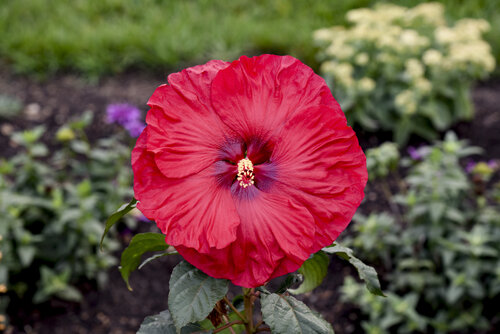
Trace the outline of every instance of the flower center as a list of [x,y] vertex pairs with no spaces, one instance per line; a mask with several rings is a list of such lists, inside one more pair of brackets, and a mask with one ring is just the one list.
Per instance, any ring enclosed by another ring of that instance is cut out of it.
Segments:
[[244,188],[246,188],[253,185],[254,183],[254,178],[253,165],[251,161],[247,158],[246,158],[239,160],[237,167],[238,168],[237,179],[239,181],[239,185]]

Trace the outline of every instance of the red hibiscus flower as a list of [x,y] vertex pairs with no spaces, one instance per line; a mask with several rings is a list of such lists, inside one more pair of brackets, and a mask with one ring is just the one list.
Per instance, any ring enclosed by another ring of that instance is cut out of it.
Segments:
[[351,128],[347,126],[344,115],[322,78],[297,59],[287,56],[262,55],[254,58],[243,57],[231,63],[216,60],[169,75],[167,85],[159,86],[148,102],[147,127],[140,136],[132,153],[135,195],[139,202],[138,207],[148,218],[155,221],[166,237],[166,242],[175,247],[186,260],[214,278],[225,278],[242,287],[258,287],[272,278],[296,271],[311,254],[332,243],[348,224],[362,199],[367,177],[365,157]]

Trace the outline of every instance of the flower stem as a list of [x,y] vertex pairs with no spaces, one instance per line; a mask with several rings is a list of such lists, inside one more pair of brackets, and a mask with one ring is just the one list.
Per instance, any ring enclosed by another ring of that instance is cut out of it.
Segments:
[[243,321],[239,320],[235,320],[235,321],[230,322],[220,327],[219,327],[212,332],[214,333],[218,333],[237,324],[243,324]]
[[246,323],[247,321],[246,317],[242,314],[241,314],[227,297],[228,296],[224,297],[224,300],[226,303],[238,317],[242,319],[243,323]]
[[245,313],[247,321],[245,324],[246,332],[250,334],[254,333],[253,320],[253,303],[254,289],[244,288],[243,287],[244,303]]

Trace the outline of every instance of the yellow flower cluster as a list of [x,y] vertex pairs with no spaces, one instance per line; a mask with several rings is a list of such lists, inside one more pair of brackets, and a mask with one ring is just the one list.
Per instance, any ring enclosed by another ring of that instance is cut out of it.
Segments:
[[324,48],[321,55],[324,59],[321,69],[325,75],[331,77],[335,86],[339,86],[346,92],[350,92],[353,99],[358,95],[373,91],[377,86],[376,81],[382,77],[387,88],[387,79],[398,81],[398,86],[408,85],[408,90],[416,92],[411,94],[404,89],[394,95],[395,106],[401,106],[406,102],[405,112],[412,113],[416,111],[419,99],[431,92],[434,84],[442,84],[443,78],[460,76],[471,79],[482,77],[494,70],[495,62],[490,46],[482,40],[482,34],[490,29],[488,21],[475,19],[461,19],[453,26],[447,26],[444,16],[444,6],[439,3],[424,3],[411,8],[390,4],[379,4],[372,9],[364,8],[348,11],[346,17],[351,26],[347,28],[339,26],[317,30],[314,34],[315,41]]

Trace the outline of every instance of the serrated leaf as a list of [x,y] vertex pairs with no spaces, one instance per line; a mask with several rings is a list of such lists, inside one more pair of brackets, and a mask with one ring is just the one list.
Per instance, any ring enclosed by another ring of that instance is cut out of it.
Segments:
[[141,257],[144,253],[154,251],[165,251],[170,246],[165,241],[165,236],[161,233],[149,233],[143,233],[135,235],[130,242],[129,246],[124,250],[121,256],[120,272],[129,289],[132,290],[129,283],[129,276],[139,265],[141,261]]
[[327,322],[318,314],[309,309],[305,304],[291,296],[287,296],[278,294],[271,294],[267,295],[263,294],[261,300],[263,318],[264,322],[268,325],[273,333],[302,334],[319,334],[334,333],[331,325]]
[[320,251],[304,262],[302,266],[299,268],[298,272],[304,276],[304,280],[300,286],[296,289],[289,289],[290,293],[298,294],[305,293],[311,291],[321,284],[327,273],[329,262],[329,257],[324,252]]
[[176,327],[180,328],[189,323],[203,320],[212,310],[217,302],[225,296],[228,290],[228,280],[216,279],[207,275],[187,262],[182,260],[174,269],[170,278],[168,304]]
[[[177,332],[176,328],[173,322],[170,312],[167,309],[159,314],[151,316],[146,317],[141,325],[137,334],[176,334]],[[191,323],[183,327],[180,331],[181,334],[202,333],[212,333],[212,331],[204,330],[200,325]]]
[[346,260],[352,264],[356,269],[360,278],[364,281],[367,288],[372,294],[386,297],[385,296],[381,289],[380,282],[379,282],[377,273],[374,268],[365,264],[360,260],[353,255],[353,251],[349,248],[341,246],[335,243],[333,245],[322,249],[325,252],[331,254],[335,254]]
[[103,241],[106,235],[109,231],[111,227],[115,224],[125,215],[137,206],[137,201],[134,197],[128,204],[124,204],[114,213],[107,219],[105,225],[105,229],[102,235],[100,242],[100,248],[102,251],[102,247]]

